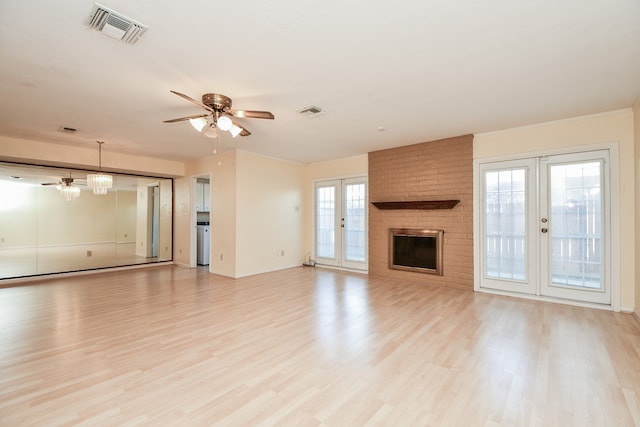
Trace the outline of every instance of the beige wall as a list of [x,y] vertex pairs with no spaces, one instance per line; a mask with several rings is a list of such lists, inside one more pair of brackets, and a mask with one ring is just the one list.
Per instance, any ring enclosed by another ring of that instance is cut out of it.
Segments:
[[21,200],[20,204],[13,209],[0,209],[0,248],[71,245],[108,242],[127,243],[135,241],[135,192],[123,191],[115,192],[111,191],[102,196],[97,196],[85,188],[81,190],[81,197],[70,202],[64,200],[55,186],[44,187],[28,184],[17,184],[11,185],[16,189],[10,196],[12,200]]
[[[34,247],[37,245],[37,228],[35,225],[37,222],[37,207],[38,193],[45,189],[34,185],[28,185],[17,182],[0,182],[0,249],[7,248]],[[58,193],[57,189],[52,191]]]
[[190,232],[191,222],[190,187],[191,183],[188,177],[174,178],[173,205],[173,245],[173,259],[175,263],[183,267],[189,267],[190,263],[190,248],[191,236]]
[[635,275],[635,311],[637,319],[640,321],[640,102],[634,108],[634,122],[635,156],[635,169],[636,173],[635,180],[635,192],[636,200],[635,237],[636,241],[635,243],[636,253],[635,264],[636,268]]
[[313,244],[314,245],[313,237],[314,209],[313,204],[314,182],[320,180],[326,180],[351,177],[368,176],[368,154],[364,154],[345,158],[309,164],[305,166],[304,175],[304,243],[303,250],[304,254],[314,254]]
[[612,218],[620,224],[621,235],[618,249],[620,256],[620,306],[624,311],[636,306],[636,246],[635,239],[636,213],[636,191],[634,187],[635,177],[635,161],[633,116],[631,108],[602,114],[540,124],[495,132],[476,134],[474,141],[473,159],[479,159],[522,154],[602,143],[619,142],[618,174],[620,183],[619,194],[619,218]]
[[246,152],[237,151],[237,246],[236,251],[237,261],[236,278],[254,274],[301,265],[303,261],[303,186],[304,164],[260,156]]
[[[191,226],[195,226],[195,221],[192,217],[192,212],[194,188],[193,177],[210,174],[211,209],[210,216],[210,241],[211,263],[208,269],[212,272],[229,277],[236,277],[237,260],[236,255],[236,221],[237,209],[236,194],[237,190],[236,163],[237,152],[233,150],[191,161],[186,164],[187,175],[184,179],[176,180],[176,196],[179,201],[178,211],[174,213],[175,234],[180,236],[177,247],[174,247],[174,253],[182,251],[178,258],[185,265],[190,265],[192,231]],[[183,205],[188,199],[188,207]]]
[[[92,144],[88,147],[68,146],[0,136],[0,160],[18,162],[87,169],[98,169],[98,151],[97,144]],[[141,174],[164,177],[184,176],[185,168],[184,162],[110,152],[107,142],[102,149],[102,166],[104,170],[115,172]]]
[[137,203],[136,199],[137,195],[137,191],[130,191],[118,190],[116,197],[117,221],[116,241],[119,243],[135,243],[136,235],[136,211]]
[[241,277],[301,265],[303,255],[303,187],[304,165],[297,163],[257,155],[241,151],[229,151],[190,162],[187,165],[187,176],[174,181],[176,208],[174,214],[175,236],[174,258],[177,263],[189,265],[191,246],[187,237],[190,233],[190,227],[193,223],[191,205],[193,178],[210,173],[211,208],[210,217],[211,243],[211,272],[231,277]]

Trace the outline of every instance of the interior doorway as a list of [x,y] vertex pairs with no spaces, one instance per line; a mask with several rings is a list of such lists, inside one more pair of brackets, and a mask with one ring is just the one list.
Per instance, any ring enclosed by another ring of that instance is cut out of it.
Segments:
[[148,228],[147,235],[147,249],[146,258],[158,258],[159,236],[160,209],[159,202],[159,186],[155,184],[147,187],[147,204],[148,208],[147,210],[148,214],[147,223]]
[[190,268],[202,268],[211,271],[210,250],[212,239],[212,234],[213,225],[211,219],[212,206],[211,205],[211,173],[196,175],[191,178],[191,207]]

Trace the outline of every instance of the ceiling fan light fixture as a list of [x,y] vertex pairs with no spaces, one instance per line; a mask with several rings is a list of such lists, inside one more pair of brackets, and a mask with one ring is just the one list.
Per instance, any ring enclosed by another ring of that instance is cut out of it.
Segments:
[[242,128],[234,124],[233,123],[229,131],[234,139],[236,137],[241,133],[242,129]]
[[78,198],[80,194],[80,188],[69,184],[70,185],[60,185],[57,187],[61,194],[65,201],[72,201]]
[[209,126],[203,131],[204,135],[210,138],[215,138],[219,135],[218,134],[217,130],[214,124],[212,124]]
[[217,123],[217,127],[221,130],[225,131],[229,131],[233,125],[233,124],[232,120],[228,117],[226,116],[222,116],[218,118]]
[[202,132],[206,125],[207,125],[207,121],[205,117],[201,117],[199,118],[195,118],[189,119],[190,124],[199,132]]

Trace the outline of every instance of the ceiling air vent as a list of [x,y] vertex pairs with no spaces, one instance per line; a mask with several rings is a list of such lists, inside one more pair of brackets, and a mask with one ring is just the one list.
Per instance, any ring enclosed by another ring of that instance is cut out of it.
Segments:
[[313,105],[308,105],[295,110],[299,113],[305,116],[309,117],[313,117],[326,113],[326,112],[327,111],[320,107]]
[[143,34],[147,30],[147,26],[136,21],[95,2],[90,14],[88,24],[88,28],[97,30],[110,37],[132,44],[136,43]]
[[67,126],[60,126],[58,129],[59,132],[69,133],[73,133],[77,132],[77,128],[75,128]]

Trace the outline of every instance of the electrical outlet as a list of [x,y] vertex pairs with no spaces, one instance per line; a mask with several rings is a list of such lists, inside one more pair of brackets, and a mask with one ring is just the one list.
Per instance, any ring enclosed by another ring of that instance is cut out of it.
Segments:
[[129,237],[128,236],[125,232],[124,237],[125,238]]
[[280,256],[283,257],[284,257],[285,253],[284,250],[280,250]]
[[221,252],[220,257],[220,261],[223,261],[223,255]]
[[91,257],[92,255],[92,251],[88,250],[87,252],[86,250],[86,255],[87,257]]
[[181,247],[179,250],[179,254],[182,254],[182,250]]

